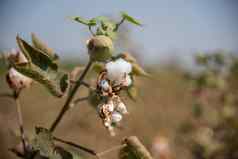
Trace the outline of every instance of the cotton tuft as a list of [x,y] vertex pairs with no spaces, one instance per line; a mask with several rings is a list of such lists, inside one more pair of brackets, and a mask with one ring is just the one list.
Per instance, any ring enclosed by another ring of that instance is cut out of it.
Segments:
[[127,74],[129,74],[132,70],[132,65],[128,62],[121,58],[117,59],[116,61],[112,61],[106,64],[107,76],[108,79],[116,83],[120,83],[124,81],[123,80]]

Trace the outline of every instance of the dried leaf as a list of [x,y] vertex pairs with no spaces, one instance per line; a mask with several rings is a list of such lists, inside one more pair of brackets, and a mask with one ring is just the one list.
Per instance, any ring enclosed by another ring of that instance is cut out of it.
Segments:
[[58,59],[58,57],[55,53],[53,49],[50,48],[42,41],[33,33],[32,34],[32,42],[34,47],[40,50],[44,53],[46,53],[47,56],[53,61]]
[[19,37],[17,37],[17,42],[21,50],[26,57],[29,62],[23,65],[14,63],[10,63],[16,70],[24,75],[29,77],[40,83],[46,87],[54,96],[61,97],[64,95],[68,87],[68,74],[58,70],[58,66],[49,56],[38,49],[35,48],[31,46],[26,42]]
[[150,75],[146,72],[145,71],[138,63],[132,63],[132,74],[138,76],[150,77]]
[[17,37],[17,43],[20,49],[30,63],[32,62],[33,63],[39,67],[44,70],[47,70],[49,68],[55,70],[57,70],[58,67],[57,64],[52,61],[47,54],[38,49],[33,47],[30,45],[25,41],[18,36]]

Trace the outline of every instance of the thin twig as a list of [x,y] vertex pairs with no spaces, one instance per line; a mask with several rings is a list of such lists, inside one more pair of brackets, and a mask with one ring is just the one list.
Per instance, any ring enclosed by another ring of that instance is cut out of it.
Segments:
[[113,31],[117,31],[119,27],[125,20],[124,16],[121,21],[118,23],[116,25]]
[[86,87],[90,89],[92,88],[90,84],[83,81],[82,80],[81,84]]
[[104,151],[97,153],[98,158],[99,157],[104,155],[112,151],[113,151],[123,148],[127,146],[126,144],[122,144],[122,145],[113,146],[113,147]]
[[111,152],[125,147],[126,146],[127,146],[126,144],[118,145],[104,151],[97,153],[97,152],[93,150],[80,145],[72,142],[70,141],[66,141],[62,139],[55,137],[53,139],[59,142],[69,145],[73,147],[78,148],[98,158],[99,158],[104,155]]
[[[84,81],[81,81],[81,84],[87,88],[92,89],[94,89],[90,84]],[[70,83],[75,84],[79,81],[71,80],[70,79]]]
[[84,97],[78,98],[72,102],[70,104],[70,108],[72,108],[77,104],[80,102],[85,101],[89,99],[88,95],[87,97]]
[[94,156],[98,155],[97,154],[94,150],[87,148],[83,146],[77,144],[70,141],[66,141],[62,139],[55,137],[53,139],[59,142],[72,146],[80,149]]
[[83,83],[81,83],[89,70],[93,62],[94,61],[90,60],[89,61],[86,67],[81,75],[77,81],[71,92],[70,92],[68,97],[65,103],[57,117],[53,123],[50,128],[50,131],[53,132],[56,128],[69,108],[70,106],[70,104],[78,89],[81,85]]
[[75,100],[74,100],[73,104],[76,105],[78,103],[89,99],[88,95],[87,97],[84,97],[78,98]]
[[95,34],[92,30],[91,26],[88,27],[88,28],[90,32],[94,37],[95,35]]
[[27,150],[26,147],[26,141],[24,129],[23,124],[23,119],[22,114],[21,107],[19,99],[19,93],[15,92],[14,93],[14,97],[16,104],[17,110],[18,124],[20,131],[21,138],[23,146],[24,153],[22,154],[25,154]]

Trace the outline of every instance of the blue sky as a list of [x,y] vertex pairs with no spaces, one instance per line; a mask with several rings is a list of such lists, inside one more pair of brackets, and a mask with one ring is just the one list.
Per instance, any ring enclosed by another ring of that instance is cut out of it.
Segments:
[[29,41],[30,33],[34,32],[45,41],[61,55],[66,56],[71,52],[70,56],[84,56],[85,48],[84,43],[87,38],[87,31],[85,27],[70,21],[65,17],[79,15],[88,18],[94,17],[100,15],[111,15],[117,17],[120,11],[126,11],[131,15],[141,20],[145,27],[140,28],[129,25],[129,28],[132,29],[132,36],[136,41],[137,45],[140,45],[146,53],[145,60],[155,62],[161,59],[173,56],[175,51],[179,57],[187,57],[197,51],[203,51],[221,49],[234,52],[238,52],[238,3],[236,0],[83,0],[42,0],[38,1],[28,0],[1,0],[0,11],[0,49],[6,50],[11,48],[16,47],[15,41],[15,37],[17,33]]

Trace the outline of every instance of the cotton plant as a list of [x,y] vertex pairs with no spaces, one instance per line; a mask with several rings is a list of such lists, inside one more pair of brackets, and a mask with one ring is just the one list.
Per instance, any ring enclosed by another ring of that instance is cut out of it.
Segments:
[[128,87],[132,84],[132,80],[130,76],[130,74],[132,70],[132,65],[128,62],[121,58],[120,58],[113,61],[110,61],[105,64],[105,70],[103,71],[99,74],[99,78],[97,82],[97,87],[100,91],[101,96],[104,96],[108,98],[104,102],[99,104],[98,106],[98,110],[100,117],[101,117],[106,128],[110,131],[111,135],[114,135],[113,126],[116,126],[122,119],[122,115],[127,114],[128,114],[127,108],[126,107],[124,103],[122,102],[118,93],[122,88]]
[[[74,158],[78,158],[77,154],[56,145],[55,142],[61,142],[81,149],[93,155],[99,156],[95,151],[56,137],[53,134],[56,129],[68,110],[72,108],[81,101],[88,100],[91,105],[96,108],[97,113],[104,126],[109,131],[110,135],[115,136],[115,129],[120,123],[124,115],[129,115],[126,103],[121,98],[120,92],[125,91],[131,99],[135,100],[137,91],[135,82],[138,76],[149,76],[131,54],[127,52],[116,54],[114,43],[120,25],[127,21],[136,25],[141,26],[140,22],[122,11],[120,22],[113,21],[106,17],[101,16],[87,20],[81,17],[70,17],[75,21],[87,26],[92,35],[85,43],[89,56],[89,60],[87,64],[84,68],[76,66],[70,73],[59,67],[59,57],[55,51],[49,47],[33,33],[31,36],[32,42],[31,44],[24,40],[18,35],[16,39],[19,51],[12,51],[7,59],[8,61],[8,71],[6,75],[6,79],[9,86],[13,91],[13,95],[8,95],[15,99],[18,110],[18,114],[21,140],[21,149],[17,148],[10,149],[21,158],[34,158],[36,154],[44,158],[52,158],[56,159],[65,158],[61,155],[66,152],[71,154]],[[32,139],[27,138],[24,132],[22,114],[20,108],[19,96],[21,91],[31,86],[33,81],[39,83],[44,87],[54,96],[58,98],[67,98],[60,112],[51,125],[49,129],[36,127],[35,132],[35,137]],[[89,91],[88,97],[80,97],[75,99],[75,95],[81,86],[87,87]],[[95,82],[88,82],[84,79],[91,70],[97,71]]]
[[237,106],[237,80],[238,74],[237,70],[238,64],[238,59],[236,55],[225,53],[219,51],[208,54],[198,54],[195,59],[196,65],[198,69],[197,72],[191,72],[186,76],[188,81],[191,83],[191,97],[193,100],[193,104],[191,108],[192,120],[184,122],[180,127],[179,132],[183,132],[177,137],[185,144],[184,146],[191,152],[193,159],[232,159],[237,158],[237,150],[238,140],[235,139],[238,137],[237,116],[238,111]]

